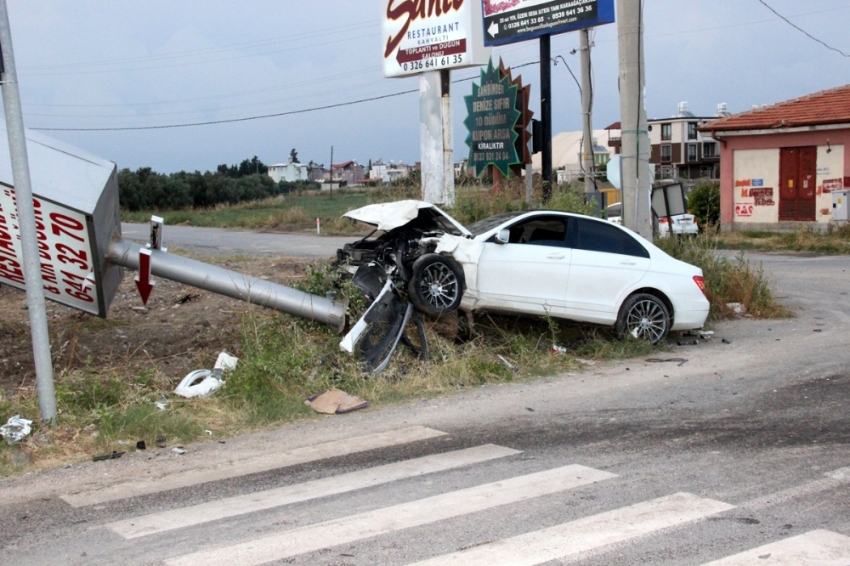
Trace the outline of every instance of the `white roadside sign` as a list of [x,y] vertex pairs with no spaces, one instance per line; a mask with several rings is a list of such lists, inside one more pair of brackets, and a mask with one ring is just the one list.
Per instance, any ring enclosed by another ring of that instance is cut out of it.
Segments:
[[[117,169],[115,164],[57,140],[27,130],[26,137],[30,166],[40,266],[45,298],[104,318],[124,272],[105,258],[110,239],[120,236],[120,215],[118,205]],[[0,128],[0,283],[24,290],[26,286],[23,267],[21,235],[6,132]]]
[[[93,314],[99,313],[92,258],[96,257],[92,252],[87,219],[85,215],[38,197],[33,197],[34,205],[40,262],[45,297]],[[0,185],[0,282],[25,289],[20,231],[16,214],[15,192],[11,186]]]
[[385,8],[382,15],[383,77],[401,77],[428,71],[476,66],[486,64],[490,55],[490,49],[483,46],[483,38],[481,5],[479,0],[381,0]]

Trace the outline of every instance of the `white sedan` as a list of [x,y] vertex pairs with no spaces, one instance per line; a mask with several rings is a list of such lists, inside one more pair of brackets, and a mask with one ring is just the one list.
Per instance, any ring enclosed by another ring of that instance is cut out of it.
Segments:
[[377,266],[404,289],[418,310],[435,316],[458,308],[469,311],[481,310],[541,315],[615,327],[617,334],[659,342],[670,332],[702,328],[709,311],[701,268],[676,260],[630,230],[596,218],[564,212],[541,210],[501,214],[464,227],[434,205],[419,201],[373,204],[344,215],[370,224],[383,233],[376,239],[363,238],[339,251],[339,260],[352,266],[353,271],[364,265],[373,270]]

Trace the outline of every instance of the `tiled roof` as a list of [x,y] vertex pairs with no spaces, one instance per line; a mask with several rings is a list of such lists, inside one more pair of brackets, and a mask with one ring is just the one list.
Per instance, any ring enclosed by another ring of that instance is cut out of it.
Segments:
[[736,114],[709,122],[700,127],[700,131],[732,131],[773,129],[846,123],[850,125],[850,85],[844,86],[822,91],[762,108]]

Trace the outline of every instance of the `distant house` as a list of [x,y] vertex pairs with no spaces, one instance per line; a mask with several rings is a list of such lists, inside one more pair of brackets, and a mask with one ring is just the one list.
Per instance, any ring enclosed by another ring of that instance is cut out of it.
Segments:
[[281,181],[291,182],[302,181],[308,181],[310,177],[309,167],[305,164],[290,162],[283,164],[277,164],[268,166],[268,174],[277,184]]
[[380,158],[373,162],[370,172],[370,178],[386,183],[408,176],[413,167],[405,164],[401,161],[397,163],[390,161],[388,166]]
[[724,103],[718,106],[718,116],[699,117],[688,111],[685,102],[680,102],[677,115],[673,117],[648,120],[651,149],[650,163],[656,164],[656,178],[677,180],[690,179],[718,179],[720,174],[720,155],[717,142],[704,131],[700,130],[700,126],[727,113]]
[[332,165],[331,177],[333,182],[343,182],[349,185],[355,185],[362,184],[365,174],[365,168],[352,160],[341,163]]
[[720,142],[721,178],[721,228],[726,231],[740,229],[792,229],[802,225],[823,228],[833,221],[833,192],[850,188],[850,84],[718,119],[702,125],[700,130]]
[[[583,132],[579,131],[559,133],[552,138],[552,167],[557,173],[557,182],[565,182],[583,175],[582,155],[583,151]],[[597,169],[604,167],[610,159],[613,154],[609,149],[599,143],[599,139],[606,139],[610,133],[605,130],[593,130],[593,160]],[[532,156],[532,168],[534,172],[539,173],[542,167],[542,154],[538,153]]]

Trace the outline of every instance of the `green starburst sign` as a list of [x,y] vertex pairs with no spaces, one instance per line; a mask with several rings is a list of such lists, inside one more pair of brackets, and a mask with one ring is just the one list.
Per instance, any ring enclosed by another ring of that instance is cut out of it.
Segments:
[[510,84],[509,76],[502,78],[498,68],[494,68],[492,58],[486,69],[482,69],[480,86],[473,83],[473,93],[464,97],[468,113],[464,123],[469,132],[466,142],[470,149],[469,158],[469,165],[475,167],[476,175],[480,175],[487,165],[494,165],[507,177],[511,165],[519,164],[520,160],[516,148],[517,133],[514,128],[521,115],[516,108],[518,86]]

